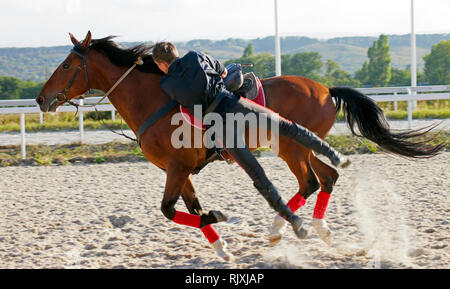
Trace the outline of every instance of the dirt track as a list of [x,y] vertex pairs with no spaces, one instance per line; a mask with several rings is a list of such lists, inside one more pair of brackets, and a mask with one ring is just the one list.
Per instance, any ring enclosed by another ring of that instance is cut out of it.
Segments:
[[[174,224],[166,220],[159,209],[165,180],[165,174],[150,163],[124,163],[114,164],[0,168],[0,268],[115,268],[329,268],[450,268],[449,225],[450,151],[433,159],[414,162],[382,154],[350,156],[354,164],[348,169],[342,172],[331,200],[326,219],[334,234],[334,247],[327,247],[317,236],[310,225],[316,195],[312,196],[305,207],[298,211],[311,231],[306,240],[297,240],[289,227],[281,244],[272,248],[267,246],[268,229],[274,214],[252,185],[250,180],[238,166],[217,162],[210,165],[199,175],[192,177],[205,210],[220,210],[230,218],[229,222],[215,225],[216,229],[227,242],[230,250],[236,256],[234,264],[219,260],[199,230]],[[273,157],[262,157],[260,161],[287,201],[297,190],[296,180],[282,161]],[[176,209],[186,211],[181,199]]]

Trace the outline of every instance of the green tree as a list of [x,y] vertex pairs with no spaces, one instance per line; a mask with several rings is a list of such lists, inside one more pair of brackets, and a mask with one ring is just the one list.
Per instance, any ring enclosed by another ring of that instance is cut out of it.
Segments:
[[[349,73],[340,68],[340,67],[336,62],[329,60],[327,61],[326,72],[326,77],[320,74],[323,65],[320,54],[316,52],[301,52],[293,55],[285,54],[281,56],[282,75],[296,75],[306,77],[328,85],[342,85],[355,87],[360,86],[360,82],[352,77]],[[254,67],[242,69],[244,73],[252,71],[259,77],[262,78],[273,77],[275,74],[275,57],[269,53],[254,54],[252,46],[248,45],[241,58],[226,61],[223,65],[228,65],[232,63],[252,63]]]
[[390,86],[409,86],[411,83],[411,75],[410,70],[406,69],[399,69],[392,67],[391,70],[391,78],[388,84]]
[[27,81],[22,81],[19,79],[12,77],[0,77],[0,99],[14,99],[35,98],[39,93],[44,84],[45,83],[37,83],[31,80]]
[[0,77],[0,86],[2,89],[0,92],[0,98],[3,99],[15,99],[19,98],[19,94],[18,94],[21,83],[22,82],[18,79],[13,77]]
[[252,54],[246,57],[243,56],[237,59],[232,59],[225,62],[224,65],[226,66],[232,63],[249,63],[253,64],[253,68],[244,68],[242,73],[246,73],[252,70],[258,77],[262,78],[273,77],[275,74],[275,58],[272,54],[268,53],[261,53],[259,54]]
[[322,81],[323,79],[319,74],[320,70],[323,65],[320,54],[316,52],[300,52],[293,55],[287,56],[282,57],[282,73],[285,75],[297,75],[313,79],[318,81]]
[[368,49],[368,55],[369,61],[364,63],[363,67],[356,73],[356,77],[362,84],[376,86],[385,86],[388,84],[391,77],[391,60],[389,43],[387,35],[380,35],[378,40],[374,41],[373,46]]
[[242,57],[245,58],[246,58],[250,57],[254,55],[254,52],[253,45],[250,43],[245,49]]
[[362,84],[366,86],[369,85],[371,85],[369,77],[369,69],[368,71],[369,62],[367,61],[365,61],[361,69],[355,72],[355,79],[356,79]]
[[272,54],[268,53],[260,53],[262,54],[257,54],[250,57],[250,62],[254,64],[253,70],[258,77],[262,78],[266,78],[275,76],[275,58]]
[[424,72],[426,80],[429,84],[450,84],[450,39],[439,42],[439,43],[432,46],[431,52],[423,57],[425,64]]
[[325,76],[328,82],[331,83],[333,82],[333,73],[340,68],[338,63],[330,59],[327,59],[325,66]]
[[38,95],[42,88],[44,84],[43,82],[41,83],[37,83],[33,81],[25,81],[27,82],[22,82],[18,91],[18,94],[19,98],[24,99],[29,99],[34,98]]
[[357,80],[351,77],[350,73],[340,68],[339,64],[336,62],[332,60],[328,59],[326,62],[325,67],[325,72],[324,83],[329,86],[347,86],[358,87],[362,84]]

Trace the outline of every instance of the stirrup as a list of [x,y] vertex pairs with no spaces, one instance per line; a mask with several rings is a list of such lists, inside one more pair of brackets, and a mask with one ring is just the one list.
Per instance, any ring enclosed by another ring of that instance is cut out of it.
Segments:
[[[232,158],[225,158],[223,154],[225,150],[226,149],[222,148],[216,146],[215,149],[216,152],[218,156],[224,160],[227,164],[231,164],[235,161],[234,160],[231,156],[230,154],[230,157]],[[229,155],[228,151],[227,154]]]

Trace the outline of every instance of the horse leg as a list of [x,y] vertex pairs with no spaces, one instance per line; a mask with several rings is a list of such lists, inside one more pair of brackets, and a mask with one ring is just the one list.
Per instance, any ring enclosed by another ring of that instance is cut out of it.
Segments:
[[178,165],[171,165],[167,170],[167,175],[164,196],[162,202],[161,209],[165,217],[176,223],[197,228],[202,228],[208,225],[222,221],[227,221],[226,217],[219,211],[211,211],[207,214],[191,214],[175,210],[175,205],[184,188],[186,182],[189,178],[190,170]]
[[[280,151],[279,156],[285,161],[292,172],[297,178],[299,185],[299,191],[291,198],[287,204],[291,210],[294,213],[305,204],[308,197],[319,188],[319,183],[311,167],[309,157],[312,151],[293,143],[287,146],[280,142]],[[274,219],[269,236],[269,244],[273,246],[280,242],[287,223],[285,219],[278,214]]]
[[313,215],[312,224],[316,231],[318,235],[323,241],[329,245],[331,245],[331,231],[327,225],[326,221],[324,219],[329,200],[334,186],[339,176],[338,172],[333,168],[324,163],[313,154],[312,153],[311,158],[311,164],[320,181],[321,186],[321,190],[318,195]]
[[203,214],[203,210],[201,206],[196,192],[191,179],[192,178],[188,177],[183,188],[182,193],[182,197],[185,204],[190,214],[201,215]]
[[[226,261],[230,261],[233,259],[233,255],[226,249],[227,245],[226,241],[222,239],[214,229],[211,224],[201,227],[202,232],[216,251],[219,257],[220,257]],[[192,181],[190,177],[188,177],[184,185],[182,192],[182,197],[185,204],[189,212],[194,215],[203,215],[202,209],[194,187]]]

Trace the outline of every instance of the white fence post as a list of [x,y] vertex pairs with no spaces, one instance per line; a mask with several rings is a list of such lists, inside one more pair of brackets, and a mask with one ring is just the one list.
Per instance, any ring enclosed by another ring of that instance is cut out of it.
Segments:
[[21,155],[24,160],[26,157],[26,146],[25,129],[25,115],[26,114],[22,113],[20,115],[20,123],[21,141]]
[[[413,102],[412,100],[408,100],[408,129],[411,129],[412,127],[412,116],[413,106]],[[411,88],[407,88],[407,91],[409,95],[412,95],[412,90]]]
[[43,124],[43,113],[44,112],[40,111],[40,107],[41,106],[37,105],[36,106],[40,112],[39,113],[39,120],[40,124]]
[[[79,124],[80,140],[81,145],[84,141],[84,116],[82,111],[80,111],[79,114]],[[80,105],[83,105],[83,99],[80,99]]]
[[[398,109],[398,102],[396,101],[394,101],[394,110],[397,111]],[[394,92],[394,96],[396,97],[397,96],[397,92]]]
[[111,118],[113,122],[115,119],[115,110],[112,110],[111,113]]

